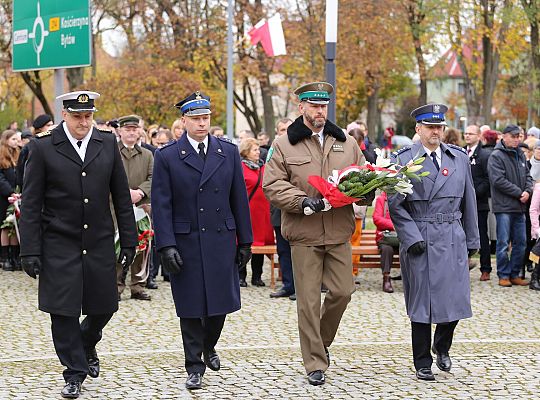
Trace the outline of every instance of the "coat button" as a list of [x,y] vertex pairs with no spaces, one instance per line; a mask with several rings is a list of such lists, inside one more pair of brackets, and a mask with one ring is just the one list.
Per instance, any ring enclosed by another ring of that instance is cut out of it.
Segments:
[[84,224],[83,227],[84,229],[88,229],[88,225],[86,224]]
[[205,228],[201,228],[201,231],[204,232],[207,230]]
[[204,212],[204,208],[200,208],[199,212],[200,210],[200,212]]
[[83,171],[82,174],[83,178],[84,177],[87,175],[86,172]]
[[221,232],[221,228],[217,228],[217,232]]
[[220,208],[216,208],[216,212],[219,212],[220,210]]
[[83,255],[86,255],[87,253],[86,249],[85,251],[84,249],[82,252]]
[[89,201],[88,197],[87,199],[86,197],[84,200],[84,203],[88,203]]
[[217,193],[219,190],[218,188],[215,188],[214,191],[215,192]]
[[203,190],[203,188],[199,188],[199,191],[202,192]]

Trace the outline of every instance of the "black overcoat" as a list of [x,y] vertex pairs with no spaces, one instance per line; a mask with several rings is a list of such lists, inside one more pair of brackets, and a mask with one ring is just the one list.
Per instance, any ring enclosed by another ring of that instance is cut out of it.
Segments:
[[70,142],[61,124],[52,132],[29,143],[30,152],[26,168],[22,197],[20,226],[21,240],[21,256],[40,256],[42,265],[39,278],[39,309],[49,313],[72,316],[83,314],[103,314],[115,312],[118,308],[114,243],[114,228],[109,205],[109,197],[112,198],[118,223],[121,247],[135,247],[137,243],[137,234],[127,179],[114,135],[93,128],[83,163]]

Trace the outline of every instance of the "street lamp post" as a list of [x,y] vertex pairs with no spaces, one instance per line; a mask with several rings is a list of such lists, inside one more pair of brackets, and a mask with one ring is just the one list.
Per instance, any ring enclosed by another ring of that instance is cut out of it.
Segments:
[[226,105],[227,121],[226,134],[230,140],[234,140],[234,122],[233,93],[234,89],[233,76],[233,22],[234,0],[228,0],[228,20],[227,43],[227,101]]
[[326,5],[326,81],[334,87],[334,91],[331,95],[331,101],[328,108],[328,119],[334,122],[336,121],[336,101],[335,103],[337,87],[336,86],[336,67],[334,62],[336,57],[337,37],[338,11],[338,0],[327,0]]

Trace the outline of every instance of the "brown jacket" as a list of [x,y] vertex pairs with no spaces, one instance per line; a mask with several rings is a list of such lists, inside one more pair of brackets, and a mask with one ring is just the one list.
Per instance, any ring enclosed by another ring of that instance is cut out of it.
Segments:
[[152,174],[153,172],[153,156],[150,151],[136,144],[133,149],[129,149],[120,141],[118,144],[124,167],[128,180],[129,188],[135,190],[140,189],[145,193],[145,197],[136,205],[150,204]]
[[347,206],[307,216],[303,215],[302,202],[306,196],[321,198],[319,192],[308,183],[308,176],[317,175],[327,178],[334,169],[341,169],[353,164],[364,165],[365,159],[356,141],[328,120],[324,128],[325,135],[324,148],[321,148],[319,140],[303,122],[301,116],[289,126],[287,134],[276,139],[270,149],[263,179],[263,189],[266,196],[272,204],[282,210],[282,221],[281,228],[283,236],[294,245],[312,246],[344,243],[349,241],[355,228],[355,221],[352,205]]

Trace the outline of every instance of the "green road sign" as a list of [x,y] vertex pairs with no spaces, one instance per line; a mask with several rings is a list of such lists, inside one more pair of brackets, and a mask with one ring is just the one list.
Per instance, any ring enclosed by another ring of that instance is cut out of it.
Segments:
[[13,71],[68,68],[72,67],[87,66],[91,64],[91,31],[90,0],[13,0]]

